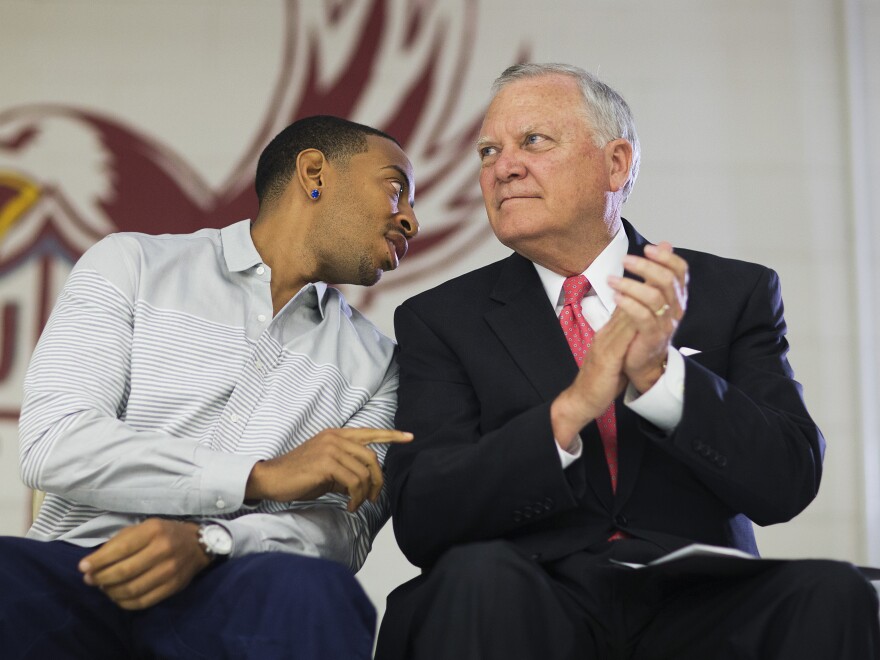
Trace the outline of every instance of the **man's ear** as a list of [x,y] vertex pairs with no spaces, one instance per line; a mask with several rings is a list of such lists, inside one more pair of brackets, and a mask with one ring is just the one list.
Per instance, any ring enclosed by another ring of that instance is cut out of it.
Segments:
[[609,142],[605,146],[605,152],[608,168],[610,188],[612,192],[617,192],[621,190],[629,179],[632,166],[633,156],[633,151],[631,143],[627,140],[622,138],[618,138]]
[[[328,163],[323,153],[316,149],[307,149],[302,151],[297,155],[296,166],[296,179],[304,194],[315,201],[323,191],[324,177]],[[317,190],[317,195],[313,192]]]

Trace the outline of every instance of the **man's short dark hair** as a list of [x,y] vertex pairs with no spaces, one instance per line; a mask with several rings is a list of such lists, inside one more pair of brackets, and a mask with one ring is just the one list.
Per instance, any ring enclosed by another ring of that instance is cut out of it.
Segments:
[[290,125],[273,138],[260,155],[255,180],[256,195],[260,204],[280,197],[294,173],[298,154],[307,149],[316,149],[322,152],[327,160],[340,167],[345,167],[352,155],[367,152],[367,136],[378,136],[391,140],[400,146],[394,138],[377,129],[334,116],[320,115],[300,119]]

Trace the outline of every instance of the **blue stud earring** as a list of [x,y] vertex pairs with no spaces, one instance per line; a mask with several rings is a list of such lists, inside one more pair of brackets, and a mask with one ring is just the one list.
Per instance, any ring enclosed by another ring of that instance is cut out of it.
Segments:
[[315,189],[311,190],[310,195],[313,200],[317,200],[318,199],[320,195],[320,191],[318,189]]

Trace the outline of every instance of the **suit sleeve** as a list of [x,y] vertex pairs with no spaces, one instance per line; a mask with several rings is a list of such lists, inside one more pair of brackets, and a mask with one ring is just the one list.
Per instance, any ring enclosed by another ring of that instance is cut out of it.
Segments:
[[742,513],[756,523],[764,525],[787,521],[802,511],[817,494],[821,477],[825,440],[806,409],[800,385],[795,379],[787,359],[788,347],[779,280],[772,270],[762,267],[733,327],[728,345],[717,346],[698,356],[686,358],[684,408],[681,422],[670,436],[654,433],[654,440],[691,468],[700,480],[733,511]]
[[410,445],[393,445],[389,450],[386,465],[391,483],[392,520],[399,546],[412,563],[424,567],[431,564],[446,548],[456,544],[502,537],[527,524],[576,506],[576,491],[584,486],[581,471],[566,472],[562,469],[550,425],[549,402],[523,411],[499,427],[483,434],[481,427],[481,407],[470,377],[458,355],[424,321],[413,308],[405,304],[395,312],[395,329],[400,348],[400,384],[396,428],[414,433],[415,439]]

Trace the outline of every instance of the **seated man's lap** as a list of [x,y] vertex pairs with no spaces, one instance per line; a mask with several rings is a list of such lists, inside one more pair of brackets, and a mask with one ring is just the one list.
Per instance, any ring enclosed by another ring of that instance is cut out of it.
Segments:
[[331,561],[283,553],[257,554],[213,564],[181,592],[146,610],[130,612],[120,609],[99,590],[84,584],[76,564],[92,550],[61,542],[43,542],[14,538],[0,538],[0,641],[6,657],[42,657],[35,649],[65,648],[60,640],[74,638],[73,649],[86,644],[90,650],[86,657],[119,657],[120,647],[134,649],[128,653],[174,657],[332,657],[370,658],[375,627],[375,611],[358,583],[344,566]]
[[77,566],[81,558],[90,553],[92,549],[61,542],[48,543],[15,537],[0,537],[0,645],[6,658],[71,657],[119,657],[125,647],[124,636],[126,613],[113,605],[102,592],[85,584]]
[[[687,581],[673,592],[668,590],[650,625],[641,627],[642,633],[634,658],[674,657],[679,658],[729,657],[818,658],[851,658],[871,657],[870,649],[880,644],[876,622],[877,598],[855,567],[845,562],[825,560],[804,560],[753,562],[721,559],[717,577],[703,576],[697,581]],[[752,562],[756,570],[724,573],[723,564],[726,560],[741,568]],[[665,649],[666,655],[657,655],[654,649]]]
[[[283,553],[262,553],[218,563],[200,575],[184,590],[138,616],[137,634],[140,644],[156,645],[160,635],[164,635],[163,645],[169,645],[168,652],[177,642],[206,657],[215,657],[220,650],[234,657],[282,657],[318,658],[323,657],[370,658],[375,628],[375,610],[353,575],[343,565],[326,560]],[[297,655],[289,655],[294,648]]]
[[[540,642],[546,650],[558,643],[557,651],[544,654],[548,657],[598,658],[626,652],[634,658],[700,658],[754,657],[795,658],[870,657],[869,648],[877,648],[877,597],[868,583],[850,563],[820,560],[766,561],[698,557],[639,571],[608,561],[613,554],[625,552],[632,541],[618,541],[604,553],[576,553],[545,565],[523,557],[509,543],[497,541],[455,547],[442,556],[429,573],[399,588],[390,595],[377,651],[377,659],[518,657],[503,645],[523,650],[528,644],[517,635],[533,638],[550,628],[541,622],[536,633],[531,627],[543,613],[556,622],[570,617],[575,633],[561,629]],[[480,625],[468,629],[466,621],[481,621]],[[569,636],[580,651],[572,654]]]

